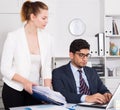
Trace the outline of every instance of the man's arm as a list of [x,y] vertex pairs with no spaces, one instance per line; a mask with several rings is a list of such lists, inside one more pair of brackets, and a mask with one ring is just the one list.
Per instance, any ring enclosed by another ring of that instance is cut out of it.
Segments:
[[86,67],[85,72],[89,74],[86,74],[88,79],[89,80],[89,84],[91,93],[92,94],[85,97],[85,101],[87,102],[102,103],[100,104],[105,103],[109,102],[110,98],[111,100],[112,95],[105,85],[104,84],[97,73],[97,71],[95,69],[87,68]]
[[67,102],[70,103],[79,103],[80,101],[81,95],[76,93],[74,89],[73,91],[73,88],[69,87],[71,86],[69,85],[67,80],[66,80],[64,75],[63,74],[63,70],[61,75],[61,72],[58,70],[53,70],[52,75],[52,80],[53,88],[54,90],[59,92],[65,97]]

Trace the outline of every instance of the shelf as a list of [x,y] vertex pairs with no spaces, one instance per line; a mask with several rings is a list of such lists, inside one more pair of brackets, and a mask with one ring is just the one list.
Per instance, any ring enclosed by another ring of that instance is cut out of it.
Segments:
[[[71,59],[68,57],[54,57],[51,59],[56,59],[58,60],[61,59],[59,60],[64,59]],[[93,56],[89,57],[89,59],[100,58],[104,58],[106,56]]]
[[105,76],[100,76],[101,79],[105,79]]
[[113,38],[120,38],[120,35],[106,35],[106,37]]
[[92,56],[88,59],[97,58],[104,58],[106,56]]
[[111,14],[109,15],[105,15],[105,17],[109,17],[118,18],[119,20],[120,16],[120,15],[116,14]]
[[110,79],[118,79],[119,81],[120,77],[120,76],[108,76],[105,78]]
[[113,55],[115,56],[106,56],[106,58],[120,58],[120,56],[119,56]]
[[61,59],[59,60],[64,59],[71,59],[68,57],[54,57],[51,59],[56,59],[58,60]]

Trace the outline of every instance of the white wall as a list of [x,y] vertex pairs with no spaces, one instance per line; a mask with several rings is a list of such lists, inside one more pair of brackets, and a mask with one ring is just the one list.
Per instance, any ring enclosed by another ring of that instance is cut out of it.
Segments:
[[18,14],[10,14],[6,13],[4,14],[0,14],[0,57],[1,59],[1,55],[3,47],[4,42],[6,38],[8,32],[16,29],[23,24],[20,22],[20,15]]
[[[91,49],[92,49],[94,53],[97,49],[97,38],[95,38],[95,34],[96,34],[99,32],[103,32],[103,25],[104,13],[104,9],[103,0],[57,0],[53,3],[55,4],[55,9],[53,13],[54,19],[50,26],[49,27],[51,28],[51,32],[55,39],[55,56],[57,57],[68,56],[69,46],[71,42],[72,41],[77,38],[84,38],[88,40],[91,45]],[[76,37],[75,37],[69,33],[68,26],[71,20],[75,18],[80,18],[86,25],[86,31],[82,36]],[[53,26],[52,24],[53,22]]]
[[[58,57],[67,56],[68,56],[69,46],[71,42],[72,41],[77,38],[83,38],[88,40],[91,45],[91,49],[92,49],[94,53],[97,49],[97,40],[94,36],[95,34],[99,32],[103,32],[104,7],[103,2],[105,0],[51,0],[40,0],[46,3],[49,7],[49,22],[47,28],[47,29],[53,37],[55,42],[54,41],[55,52],[54,56]],[[1,40],[0,52],[2,51],[2,47],[4,39],[5,39],[6,35],[9,31],[13,30],[21,26],[20,22],[19,11],[21,9],[17,9],[16,13],[11,12],[13,13],[8,12],[9,10],[6,11],[7,13],[3,14],[4,12],[0,14],[1,18],[0,25],[1,25],[0,30],[0,42]],[[75,18],[80,18],[86,25],[86,29],[85,33],[81,36],[77,37],[75,37],[69,33],[68,26],[71,20]],[[9,8],[12,9],[14,5],[9,5]],[[1,8],[0,6],[0,10],[2,10]],[[32,0],[35,1],[37,0]],[[24,1],[26,0],[22,0]],[[4,8],[6,8],[5,6]],[[4,36],[3,34],[4,32]],[[15,8],[16,10],[16,7]]]
[[106,10],[105,8],[105,14],[108,15],[120,15],[120,0],[105,0],[105,6]]

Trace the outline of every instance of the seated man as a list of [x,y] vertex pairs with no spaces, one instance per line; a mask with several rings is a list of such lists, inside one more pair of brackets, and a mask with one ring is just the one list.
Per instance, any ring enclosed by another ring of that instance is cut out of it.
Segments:
[[94,69],[86,66],[88,59],[88,58],[90,55],[90,46],[86,40],[81,39],[77,39],[73,41],[70,46],[69,54],[71,61],[67,64],[53,70],[52,75],[52,80],[53,88],[55,91],[59,91],[62,95],[63,94],[66,99],[68,103],[72,103],[89,102],[98,103],[103,104],[109,102],[110,98],[111,100],[112,95],[102,82],[97,73]]

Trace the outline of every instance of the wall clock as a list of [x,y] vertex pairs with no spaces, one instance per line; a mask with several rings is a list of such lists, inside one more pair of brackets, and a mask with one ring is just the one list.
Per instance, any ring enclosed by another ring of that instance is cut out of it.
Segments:
[[86,26],[84,22],[79,18],[76,18],[72,20],[69,25],[69,30],[71,34],[75,36],[79,36],[83,35],[86,29]]

